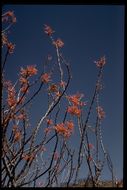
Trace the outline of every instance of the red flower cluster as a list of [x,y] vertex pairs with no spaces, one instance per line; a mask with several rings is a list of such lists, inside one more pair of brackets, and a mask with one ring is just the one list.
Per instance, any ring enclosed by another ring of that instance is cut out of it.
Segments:
[[48,125],[52,125],[53,123],[54,122],[50,119],[47,119],[46,121]]
[[106,61],[105,56],[101,58],[99,59],[101,60],[95,61],[97,67],[103,67],[106,63]]
[[8,50],[10,54],[13,53],[13,52],[15,48],[15,44],[13,44],[10,42],[11,43],[7,43]]
[[83,94],[81,94],[77,93],[77,94],[69,96],[67,96],[68,101],[72,104],[72,106],[68,106],[67,112],[73,115],[75,115],[79,117],[80,117],[81,113],[81,110],[79,106],[87,105],[83,102],[81,102],[81,98],[83,97]]
[[56,46],[56,47],[61,48],[64,46],[64,42],[60,39],[58,39],[52,43]]
[[60,123],[54,126],[54,129],[61,135],[62,135],[67,138],[70,137],[71,133],[72,134],[74,127],[74,123],[71,121],[66,121],[66,123]]
[[81,113],[81,109],[80,109],[76,106],[68,106],[67,111],[69,113],[76,116],[80,117]]
[[82,102],[81,103],[81,98],[85,95],[77,93],[76,95],[67,96],[67,99],[75,106],[82,106],[86,104]]
[[6,34],[2,33],[2,47],[5,45],[7,47],[10,54],[13,53],[13,52],[15,48],[15,44],[13,44],[10,42],[9,42],[7,37]]
[[51,79],[51,74],[48,73],[44,73],[41,77],[42,82],[47,83],[50,81],[51,81],[50,77]]
[[5,31],[8,30],[9,30],[9,29],[11,25],[12,24],[16,22],[16,18],[13,12],[11,11],[10,11],[6,12],[6,13],[2,15],[2,22],[8,22],[8,27],[6,27],[6,29],[2,31],[2,48],[4,44],[8,49],[8,51],[10,54],[13,53],[15,46],[15,45],[8,41],[8,39]]
[[5,22],[3,21],[7,22],[9,20],[9,16],[14,24],[16,22],[16,18],[13,11],[9,11],[7,12],[3,15],[2,16],[2,22]]
[[29,65],[31,66],[27,66],[26,68],[21,68],[20,72],[20,76],[19,81],[21,85],[21,89],[20,89],[22,93],[28,93],[29,86],[29,82],[28,78],[32,76],[37,74],[38,70],[37,71],[36,66],[32,65]]
[[57,92],[58,90],[57,85],[53,84],[49,86],[49,91],[52,92]]
[[74,128],[74,124],[73,121],[66,121],[65,126],[66,124],[67,129],[71,132],[73,132]]
[[[38,70],[37,71],[36,66],[32,65],[29,66],[28,65],[26,69],[21,68],[20,74],[24,77],[27,77],[32,76],[37,74]],[[22,78],[22,80],[23,80],[23,79]]]
[[22,136],[22,135],[20,131],[16,131],[14,135],[14,141],[16,142],[20,140]]
[[[58,48],[62,48],[64,45],[64,43],[59,37],[55,42],[52,38],[53,42],[53,45],[55,45],[57,49]],[[54,30],[49,26],[45,24],[44,27],[44,32],[49,36],[50,36],[56,31],[52,31]]]
[[53,31],[53,29],[49,26],[45,24],[44,27],[44,31],[47,35],[51,36],[55,31]]

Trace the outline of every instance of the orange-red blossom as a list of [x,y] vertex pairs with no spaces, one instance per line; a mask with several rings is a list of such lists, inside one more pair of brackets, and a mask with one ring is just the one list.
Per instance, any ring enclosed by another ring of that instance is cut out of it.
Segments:
[[49,91],[52,92],[57,92],[58,90],[58,89],[57,85],[53,84],[49,86]]
[[13,52],[15,48],[15,44],[13,44],[10,42],[8,42],[7,45],[8,49],[10,54],[13,53]]
[[[36,75],[38,71],[36,68],[36,66],[32,65],[29,66],[28,65],[26,69],[21,68],[20,74],[24,77],[33,76],[31,75]],[[22,78],[22,80],[23,80],[23,79]]]
[[51,36],[54,32],[52,28],[49,26],[45,24],[44,27],[44,31],[47,35]]
[[9,11],[7,12],[3,15],[2,16],[2,22],[6,21],[7,22],[10,16],[11,18],[13,23],[17,22],[16,21],[16,18],[13,11]]
[[16,142],[20,140],[22,136],[21,132],[19,131],[15,131],[14,134],[15,132],[14,137],[14,141]]
[[67,99],[75,106],[82,106],[86,104],[83,102],[81,102],[81,98],[85,95],[81,94],[78,93],[74,95],[67,96]]
[[3,33],[2,34],[2,47],[5,45],[8,49],[8,51],[10,54],[13,53],[13,52],[15,48],[15,44],[12,43],[8,41],[7,35]]
[[76,106],[68,106],[67,111],[69,113],[76,116],[80,117],[81,113],[81,109],[80,109]]
[[56,47],[61,48],[64,46],[64,43],[60,38],[55,41],[53,43]]
[[47,83],[50,81],[51,81],[50,77],[51,79],[51,74],[48,73],[44,73],[41,77],[42,82]]
[[74,129],[74,125],[73,121],[66,121],[65,126],[66,124],[67,129],[72,132]]
[[76,116],[80,117],[81,113],[80,105],[81,106],[83,106],[87,104],[81,101],[81,100],[84,95],[82,94],[76,93],[78,94],[67,96],[66,97],[68,100],[72,105],[70,106],[68,106],[67,111],[69,113]]
[[47,119],[46,121],[48,125],[52,125],[53,123],[52,119]]
[[67,137],[71,137],[70,136],[73,131],[74,127],[74,123],[71,121],[67,121],[64,123],[60,123],[54,126],[54,128],[60,135],[64,135],[62,136],[69,138]]
[[20,77],[19,80],[21,84],[28,84],[28,79],[23,77]]
[[105,56],[103,57],[101,57],[100,60],[96,61],[93,62],[95,62],[97,67],[101,67],[105,65],[106,63],[106,61]]

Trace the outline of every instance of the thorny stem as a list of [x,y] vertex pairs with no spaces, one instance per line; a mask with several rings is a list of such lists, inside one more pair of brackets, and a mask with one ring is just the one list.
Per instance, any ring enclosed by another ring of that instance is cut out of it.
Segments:
[[7,49],[7,51],[5,55],[5,57],[2,68],[2,74],[7,60],[7,58],[9,54],[9,49]]
[[56,49],[58,61],[60,71],[61,81],[62,83],[63,79],[63,72],[60,61],[60,58],[58,46],[56,44]]
[[95,88],[91,103],[89,109],[86,119],[85,123],[83,127],[81,138],[79,150],[79,152],[78,156],[79,154],[78,159],[78,164],[76,172],[75,183],[76,183],[78,175],[79,170],[81,163],[81,153],[84,140],[84,137],[88,121],[89,121],[90,114],[92,109],[93,104],[95,100],[96,95],[98,86],[97,85],[99,80],[101,76],[102,71],[102,67],[101,66],[98,74],[98,77]]
[[37,125],[36,129],[35,130],[35,137],[41,125],[44,120],[51,112],[56,106],[59,102],[64,94],[69,84],[70,80],[70,74],[69,67],[66,65],[69,76],[67,77],[69,77],[67,83],[67,84],[61,95],[57,100],[57,101],[54,102],[54,101],[51,103],[47,111],[43,117],[42,117]]
[[[59,67],[60,73],[61,83],[63,80],[63,71],[61,66],[60,57],[59,49],[56,43],[55,47],[56,49],[57,59]],[[55,42],[52,36],[50,36],[50,38],[53,44]]]
[[5,33],[13,24],[14,23],[10,23],[3,31],[2,29],[2,33]]

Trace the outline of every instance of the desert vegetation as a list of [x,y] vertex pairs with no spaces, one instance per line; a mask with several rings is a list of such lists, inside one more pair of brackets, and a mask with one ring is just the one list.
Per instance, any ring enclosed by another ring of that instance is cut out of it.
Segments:
[[[2,104],[1,111],[2,119],[1,123],[2,129],[2,167],[1,171],[2,175],[1,186],[4,187],[63,187],[75,187],[79,186],[86,187],[90,186],[93,187],[106,186],[101,178],[103,170],[107,167],[110,173],[110,178],[109,187],[117,187],[118,185],[117,179],[114,173],[114,169],[113,164],[107,149],[105,147],[103,141],[103,136],[101,127],[105,118],[105,112],[100,100],[100,96],[102,96],[103,86],[103,81],[104,69],[106,65],[106,57],[105,55],[95,61],[95,65],[98,72],[95,84],[93,88],[93,93],[89,99],[89,105],[83,93],[78,91],[70,95],[69,86],[72,80],[72,76],[70,64],[62,53],[62,49],[64,45],[63,39],[54,37],[55,31],[51,26],[44,24],[43,31],[45,33],[45,37],[50,39],[51,44],[54,48],[54,52],[55,62],[51,55],[47,54],[46,58],[43,62],[43,68],[41,72],[35,65],[29,65],[19,68],[18,79],[14,82],[7,78],[6,68],[8,67],[8,59],[15,51],[16,46],[9,39],[8,31],[16,24],[16,17],[13,11],[7,11],[2,16],[2,25],[7,27],[2,27],[2,71],[1,75],[2,87]],[[45,94],[47,106],[43,103],[43,99],[39,100],[43,107],[43,112],[39,120],[36,120],[34,126],[31,122],[29,111],[34,108],[34,101],[41,93]],[[78,149],[73,148],[72,138],[76,128],[78,129],[79,141],[77,141]],[[91,115],[94,113],[95,119],[95,126],[90,126]],[[85,171],[87,167],[88,173],[84,172],[84,180],[80,180],[80,170]],[[95,140],[91,143],[90,136]],[[84,113],[87,107],[88,112]]]

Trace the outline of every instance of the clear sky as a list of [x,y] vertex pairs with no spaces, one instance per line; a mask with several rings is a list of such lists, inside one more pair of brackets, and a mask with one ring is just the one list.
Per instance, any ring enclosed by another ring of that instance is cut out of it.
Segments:
[[[43,31],[43,25],[46,24],[50,25],[56,32],[56,36],[61,38],[65,44],[62,51],[64,56],[69,62],[71,66],[73,78],[72,79],[69,92],[74,93],[78,91],[85,94],[84,100],[89,102],[93,93],[97,73],[97,69],[95,65],[94,61],[105,55],[107,62],[104,69],[104,87],[101,99],[101,103],[106,113],[106,117],[103,122],[102,127],[104,144],[108,149],[114,165],[116,176],[121,179],[123,175],[123,86],[124,52],[124,6],[108,5],[34,5],[7,5],[3,7],[3,12],[10,10],[14,11],[18,22],[12,28],[9,37],[16,45],[16,48],[13,54],[8,61],[8,66],[6,69],[8,79],[15,81],[21,66],[32,65],[36,65],[41,70],[42,65],[45,58],[48,53],[52,54],[53,49],[48,38]],[[42,98],[38,104],[34,104],[34,110],[38,110],[35,113],[35,117],[39,118],[39,113],[41,113],[42,109],[39,110],[40,102],[44,103]],[[107,173],[105,173],[105,178],[108,178]]]

